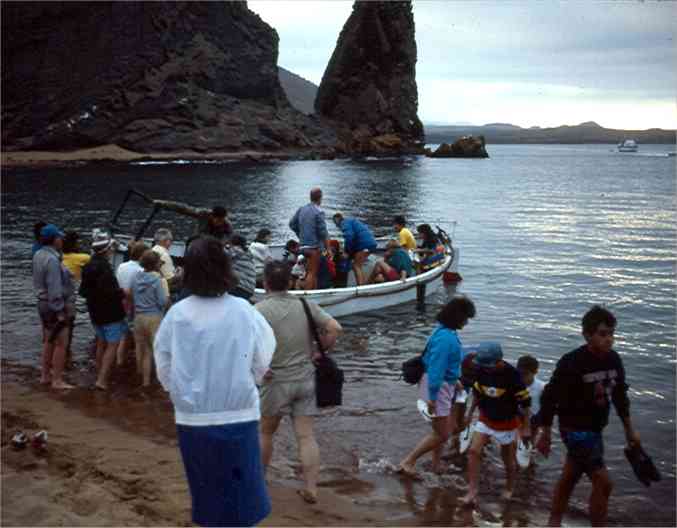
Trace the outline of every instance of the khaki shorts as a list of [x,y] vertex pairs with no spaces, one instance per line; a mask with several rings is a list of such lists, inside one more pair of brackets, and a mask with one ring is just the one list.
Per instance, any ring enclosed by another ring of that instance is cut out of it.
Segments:
[[292,416],[312,416],[317,415],[315,387],[315,383],[313,379],[312,381],[294,382],[277,382],[273,381],[265,384],[260,388],[261,408],[261,412],[262,416],[278,416],[289,414]]

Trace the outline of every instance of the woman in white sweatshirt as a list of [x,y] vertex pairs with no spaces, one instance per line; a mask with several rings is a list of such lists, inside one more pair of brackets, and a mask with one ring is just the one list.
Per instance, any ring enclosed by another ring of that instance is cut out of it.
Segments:
[[197,239],[190,245],[185,258],[184,284],[193,294],[173,305],[164,318],[155,338],[154,350],[158,379],[169,393],[174,406],[179,444],[192,497],[193,522],[206,526],[247,526],[257,524],[270,513],[270,502],[266,489],[258,439],[258,427],[260,418],[259,399],[256,384],[268,369],[276,343],[273,331],[263,317],[247,301],[226,294],[232,279],[230,261],[217,239]]

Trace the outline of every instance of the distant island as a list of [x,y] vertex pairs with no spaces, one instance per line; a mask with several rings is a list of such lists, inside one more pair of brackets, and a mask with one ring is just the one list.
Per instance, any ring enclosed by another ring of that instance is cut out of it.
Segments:
[[675,144],[677,136],[675,130],[654,129],[644,130],[622,130],[605,128],[594,122],[585,122],[578,125],[547,128],[534,127],[526,128],[504,123],[493,123],[480,126],[424,125],[426,143],[432,144],[452,141],[463,136],[471,135],[475,136],[483,135],[488,144],[560,144],[607,143],[616,144],[626,138],[633,138],[641,144]]
[[[524,128],[508,123],[491,123],[479,126],[470,124],[444,125],[424,123],[425,141],[430,144],[450,143],[461,137],[471,135],[476,136],[483,135],[488,144],[564,144],[607,143],[616,144],[626,138],[633,138],[641,144],[676,144],[677,138],[675,130],[654,129],[644,130],[625,130],[605,128],[592,121],[573,126],[563,126],[548,128],[535,127]],[[292,105],[301,112],[307,114],[313,113],[313,104],[318,88],[315,84],[279,66],[279,76],[282,87]]]

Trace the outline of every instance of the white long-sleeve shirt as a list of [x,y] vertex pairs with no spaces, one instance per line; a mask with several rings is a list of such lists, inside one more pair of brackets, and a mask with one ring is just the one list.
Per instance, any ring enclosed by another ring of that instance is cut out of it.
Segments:
[[256,274],[258,275],[262,275],[266,263],[272,260],[272,254],[271,250],[269,246],[263,243],[259,242],[252,242],[249,246],[249,251],[253,257],[255,266]]
[[230,424],[260,419],[259,395],[256,385],[268,369],[276,344],[273,330],[257,310],[245,300],[226,294],[218,298],[191,296],[172,306],[162,321],[154,340],[154,353],[159,381],[169,393],[175,409],[176,424],[195,426]]

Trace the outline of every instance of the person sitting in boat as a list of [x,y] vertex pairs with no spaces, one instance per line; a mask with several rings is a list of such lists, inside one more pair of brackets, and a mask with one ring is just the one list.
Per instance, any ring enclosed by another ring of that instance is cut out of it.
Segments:
[[292,265],[296,263],[300,254],[300,246],[299,242],[293,239],[289,239],[285,245],[285,249],[283,253],[283,261],[292,263]]
[[348,274],[351,268],[349,259],[341,249],[339,241],[333,239],[328,242],[329,246],[329,250],[328,250],[334,265],[334,287],[339,288],[346,287],[347,284]]
[[230,289],[228,293],[249,301],[254,294],[256,283],[256,276],[255,263],[253,257],[247,250],[246,240],[241,235],[232,235],[230,245],[226,249],[231,259],[233,274],[237,280],[237,284]]
[[420,255],[421,259],[419,263],[421,271],[428,270],[438,265],[444,258],[445,249],[438,237],[433,231],[429,224],[422,224],[417,227],[417,231],[422,240],[418,247],[413,253]]
[[398,235],[400,247],[407,251],[412,251],[416,249],[416,241],[411,231],[406,226],[406,221],[404,215],[396,215],[393,220],[393,228]]
[[291,268],[290,275],[291,273],[291,282],[290,289],[305,289],[305,282],[307,275],[306,259],[303,255],[299,255],[297,259]]
[[272,232],[266,228],[261,228],[258,232],[254,241],[249,246],[249,251],[254,259],[256,274],[256,279],[257,287],[263,287],[263,270],[266,263],[273,260],[271,250],[269,246],[271,241]]
[[377,261],[373,269],[369,281],[371,283],[377,283],[401,280],[405,280],[415,274],[412,262],[407,252],[402,248],[397,240],[392,239],[388,241],[386,248],[385,259]]
[[376,249],[377,244],[373,235],[367,226],[362,222],[354,218],[344,218],[342,213],[338,212],[333,215],[333,220],[336,226],[343,232],[344,240],[344,249],[353,262],[353,270],[355,274],[356,282],[358,286],[366,284],[367,281],[362,270],[362,268],[370,253]]

